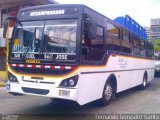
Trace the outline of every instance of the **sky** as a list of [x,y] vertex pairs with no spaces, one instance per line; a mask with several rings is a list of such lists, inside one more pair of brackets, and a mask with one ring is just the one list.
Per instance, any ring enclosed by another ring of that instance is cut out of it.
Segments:
[[54,0],[61,4],[84,4],[88,6],[102,14],[111,19],[115,19],[116,17],[128,15],[134,19],[136,21],[142,26],[145,27],[149,27],[150,25],[150,19],[159,18],[160,18],[160,0]]

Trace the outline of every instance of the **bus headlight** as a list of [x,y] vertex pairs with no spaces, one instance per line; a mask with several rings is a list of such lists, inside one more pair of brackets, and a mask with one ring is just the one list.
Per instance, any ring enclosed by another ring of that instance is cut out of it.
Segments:
[[77,84],[79,76],[77,75],[72,77],[71,77],[64,80],[60,83],[59,87],[75,87]]
[[18,82],[17,78],[12,74],[10,73],[8,73],[8,80],[11,82]]

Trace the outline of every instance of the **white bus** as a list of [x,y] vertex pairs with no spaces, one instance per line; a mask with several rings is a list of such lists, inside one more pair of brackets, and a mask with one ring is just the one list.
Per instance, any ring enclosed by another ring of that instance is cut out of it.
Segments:
[[[41,96],[45,97],[62,99],[75,101],[79,104],[82,105],[98,99],[103,106],[109,104],[115,94],[125,90],[139,85],[143,88],[145,88],[148,82],[154,78],[154,60],[153,62],[154,54],[153,45],[146,40],[144,40],[140,37],[106,17],[84,5],[44,5],[46,6],[41,6],[21,9],[15,19],[15,26],[11,40],[8,61],[8,77],[7,90],[11,93],[15,93],[33,95]],[[7,26],[7,21],[4,25]],[[11,18],[7,18],[6,21],[10,19]]]

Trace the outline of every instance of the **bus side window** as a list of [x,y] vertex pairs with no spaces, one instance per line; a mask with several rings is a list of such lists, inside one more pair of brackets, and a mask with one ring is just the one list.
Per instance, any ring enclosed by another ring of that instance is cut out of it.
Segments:
[[125,53],[131,53],[131,44],[130,35],[127,31],[123,30],[122,31],[122,36],[121,47],[121,51]]
[[120,50],[120,29],[113,24],[108,22],[107,25],[106,35],[105,40],[105,46],[107,50],[121,51]]
[[105,51],[104,53],[103,47],[104,31],[103,27],[99,26],[97,26],[96,31],[96,38],[92,39],[89,39],[87,35],[87,31],[84,31],[82,41],[82,57],[83,61],[89,61],[102,62],[102,58],[103,58]]
[[151,42],[150,44],[147,40],[147,57],[152,58],[152,49]]
[[140,54],[142,57],[145,57],[145,52],[144,41],[142,39],[141,41]]
[[154,45],[151,43],[150,42],[151,46],[152,58],[153,60],[154,58]]
[[140,40],[141,39],[139,39],[135,37],[133,39],[133,55],[140,55],[140,45],[141,47],[140,43],[141,45]]
[[151,53],[152,55],[151,51],[151,47],[149,42],[147,41],[145,41],[145,47],[146,53],[146,57],[150,58],[152,56]]
[[89,47],[91,44],[91,40],[88,38],[87,33],[84,33],[82,39],[82,46],[87,47]]

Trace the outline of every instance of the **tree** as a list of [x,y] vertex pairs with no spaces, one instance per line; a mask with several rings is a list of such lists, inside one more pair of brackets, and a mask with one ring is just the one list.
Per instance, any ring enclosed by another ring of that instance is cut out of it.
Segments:
[[153,42],[154,46],[154,50],[157,52],[158,51],[160,51],[160,39],[155,40]]

